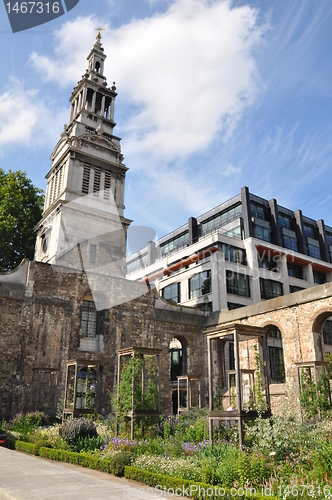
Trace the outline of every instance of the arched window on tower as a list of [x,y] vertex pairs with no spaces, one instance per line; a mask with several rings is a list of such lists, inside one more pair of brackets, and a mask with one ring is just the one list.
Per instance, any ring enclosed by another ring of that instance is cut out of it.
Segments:
[[282,336],[280,331],[277,327],[273,327],[268,335],[267,340],[268,349],[269,353],[270,367],[270,375],[272,383],[285,383],[285,375],[284,354],[283,349]]
[[95,70],[98,74],[100,72],[100,68],[101,66],[99,61],[97,61],[95,65]]

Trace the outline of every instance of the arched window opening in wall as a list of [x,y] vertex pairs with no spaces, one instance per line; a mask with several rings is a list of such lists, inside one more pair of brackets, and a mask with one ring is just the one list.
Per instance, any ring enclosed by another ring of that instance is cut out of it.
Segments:
[[98,74],[100,72],[100,68],[101,66],[99,61],[97,61],[95,65],[95,70]]
[[170,344],[170,378],[171,382],[177,382],[177,376],[185,375],[185,356],[184,347],[180,340],[176,338],[173,338]]
[[332,316],[325,321],[325,322],[323,326],[323,335],[324,345],[332,347]]
[[81,336],[84,337],[95,338],[97,334],[97,312],[96,307],[91,295],[89,295],[84,298],[83,303],[82,309],[81,326]]
[[277,327],[273,327],[268,335],[267,339],[267,343],[269,354],[271,383],[285,383],[285,375],[284,354],[283,349],[282,336],[280,331]]

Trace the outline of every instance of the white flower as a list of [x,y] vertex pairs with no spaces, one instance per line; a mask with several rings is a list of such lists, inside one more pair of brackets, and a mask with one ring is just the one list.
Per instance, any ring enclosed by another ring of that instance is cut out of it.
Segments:
[[274,456],[277,454],[275,453],[277,452],[273,451],[268,455],[270,456]]

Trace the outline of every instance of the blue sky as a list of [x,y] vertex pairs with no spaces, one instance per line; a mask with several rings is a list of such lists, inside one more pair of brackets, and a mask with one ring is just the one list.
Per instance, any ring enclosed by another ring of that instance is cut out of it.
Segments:
[[68,118],[70,93],[86,69],[86,57],[97,35],[94,29],[101,25],[106,28],[102,40],[107,56],[105,71],[109,84],[116,81],[118,94],[115,112],[116,134],[122,137],[122,149],[128,170],[126,184],[126,216],[136,224],[154,227],[159,237],[184,223],[191,216],[196,216],[238,193],[243,185],[249,186],[250,191],[267,199],[276,198],[280,204],[294,210],[301,208],[304,214],[332,225],[331,205],[332,113],[332,4],[330,0],[291,0],[261,0],[228,2],[219,0],[80,0],[79,5],[66,15],[45,25],[15,34],[11,33],[4,5],[0,10],[1,71],[0,76],[0,166],[6,170],[23,169],[37,186],[45,188],[45,176],[51,165],[49,157]]

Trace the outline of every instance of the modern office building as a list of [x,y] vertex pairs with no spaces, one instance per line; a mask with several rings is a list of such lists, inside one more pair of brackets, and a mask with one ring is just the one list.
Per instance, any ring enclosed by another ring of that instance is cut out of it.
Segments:
[[190,217],[187,223],[127,258],[127,277],[132,280],[147,280],[155,285],[161,296],[171,303],[208,309],[213,311],[238,308],[328,282],[332,280],[332,227],[326,226],[323,220],[316,221],[303,215],[301,210],[293,211],[279,205],[275,199],[269,201],[250,193],[248,187],[243,187],[240,194],[196,218]]

